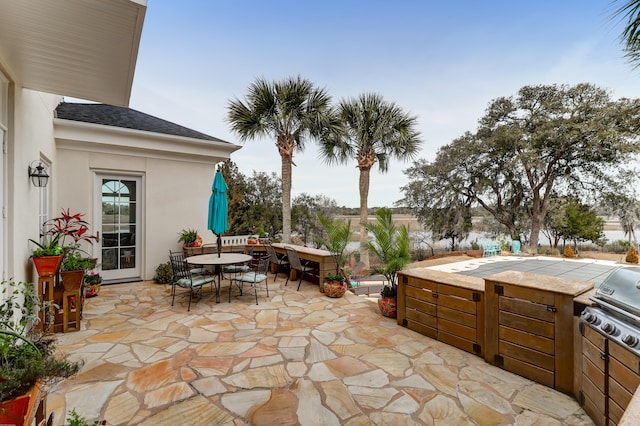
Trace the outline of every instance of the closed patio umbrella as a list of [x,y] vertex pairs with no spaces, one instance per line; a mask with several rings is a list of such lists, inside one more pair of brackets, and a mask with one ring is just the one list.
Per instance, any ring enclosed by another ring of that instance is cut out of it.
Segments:
[[221,234],[227,231],[229,227],[228,222],[228,208],[227,191],[228,187],[221,172],[218,170],[215,175],[214,181],[212,187],[212,192],[209,203],[208,222],[208,229],[217,235],[218,256],[220,257],[221,249]]

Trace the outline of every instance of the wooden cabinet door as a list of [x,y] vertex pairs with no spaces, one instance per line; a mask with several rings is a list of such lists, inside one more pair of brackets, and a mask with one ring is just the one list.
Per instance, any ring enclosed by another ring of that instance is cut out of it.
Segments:
[[436,284],[425,281],[419,283],[415,283],[409,280],[409,284],[405,286],[404,302],[405,306],[404,319],[408,328],[432,338],[437,338],[437,310],[436,303],[437,297],[436,288]]
[[605,391],[606,387],[605,362],[606,358],[605,353],[606,338],[588,326],[583,326],[581,331],[583,335],[582,340],[582,363],[581,386],[581,396],[580,400],[582,406],[593,421],[598,425],[602,425],[606,424],[606,398]]

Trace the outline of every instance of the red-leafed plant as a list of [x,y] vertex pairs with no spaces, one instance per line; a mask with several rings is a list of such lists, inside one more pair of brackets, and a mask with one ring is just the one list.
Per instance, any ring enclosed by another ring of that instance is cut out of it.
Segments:
[[34,252],[34,258],[37,251],[47,250],[53,247],[58,247],[59,252],[63,253],[63,270],[89,269],[91,265],[87,253],[80,249],[82,243],[92,244],[99,239],[94,235],[89,232],[89,223],[83,219],[84,214],[80,213],[71,214],[69,209],[62,209],[61,216],[48,220],[43,223],[40,235],[42,241],[38,242],[31,240],[38,248]]
[[45,222],[41,233],[41,237],[48,238],[57,242],[61,247],[66,248],[71,247],[72,251],[78,248],[82,241],[91,244],[98,239],[89,233],[89,223],[83,219],[84,215],[81,213],[71,214],[69,209],[66,210],[62,209],[61,216],[49,220]]

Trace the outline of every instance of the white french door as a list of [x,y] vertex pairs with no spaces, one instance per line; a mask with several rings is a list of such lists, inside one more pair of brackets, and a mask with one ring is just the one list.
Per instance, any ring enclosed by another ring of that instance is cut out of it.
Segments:
[[141,279],[142,263],[142,247],[141,228],[142,206],[141,198],[143,181],[142,176],[95,173],[95,190],[97,206],[94,210],[96,214],[94,222],[100,238],[98,255],[104,281],[113,283],[118,282],[133,281]]

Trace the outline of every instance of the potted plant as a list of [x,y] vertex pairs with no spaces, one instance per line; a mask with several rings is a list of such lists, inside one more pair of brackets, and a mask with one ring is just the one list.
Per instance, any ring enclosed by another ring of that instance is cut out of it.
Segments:
[[43,242],[41,243],[31,239],[29,241],[33,243],[36,247],[32,252],[32,256],[31,257],[35,266],[39,277],[49,277],[54,276],[57,272],[63,256],[62,247],[60,247],[57,240],[52,239],[47,242]]
[[89,223],[83,219],[84,214],[79,213],[71,214],[69,209],[62,209],[60,216],[49,220],[44,223],[42,228],[41,237],[50,244],[55,243],[61,247],[62,255],[62,260],[60,266],[60,275],[63,284],[67,290],[74,290],[81,288],[85,269],[92,269],[95,265],[95,259],[89,257],[87,253],[81,249],[83,243],[92,244],[97,241],[97,237],[89,233]]
[[202,244],[202,237],[198,233],[198,229],[193,229],[187,228],[180,231],[178,241],[183,243],[183,247],[200,247]]
[[381,297],[378,302],[379,307],[383,315],[395,319],[397,315],[397,272],[411,262],[410,251],[410,244],[407,226],[398,226],[393,222],[392,211],[386,207],[376,211],[377,220],[373,223],[367,224],[367,228],[374,239],[368,243],[368,249],[381,261],[381,266],[372,268],[375,273],[382,274],[387,278],[388,282],[381,291]]
[[66,291],[73,291],[78,289],[82,286],[85,274],[86,271],[92,269],[95,265],[95,259],[83,256],[81,252],[75,251],[69,251],[64,255],[60,269],[60,278]]
[[351,237],[351,222],[342,220],[332,220],[320,214],[318,217],[327,235],[327,238],[320,238],[317,240],[320,245],[330,252],[336,265],[335,273],[328,274],[323,284],[322,289],[327,296],[332,297],[341,297],[346,292],[346,286],[345,277],[341,273],[341,269],[345,266],[347,258],[346,249]]
[[38,320],[37,309],[39,301],[31,283],[4,281],[2,283],[4,301],[0,306],[0,424],[23,424],[25,415],[36,394],[38,394],[38,387],[52,384],[76,374],[83,363],[72,362],[58,355],[52,338],[41,333],[34,327]]
[[268,244],[269,242],[269,237],[267,233],[262,229],[259,230],[258,238],[258,242],[261,244]]
[[89,273],[84,275],[84,285],[85,297],[93,297],[98,295],[101,285],[102,281],[102,277],[98,272],[92,271]]

